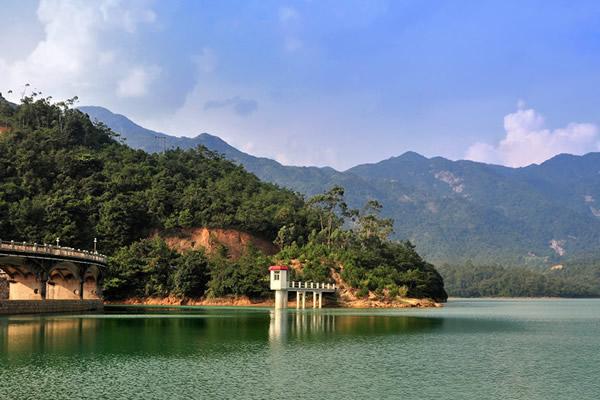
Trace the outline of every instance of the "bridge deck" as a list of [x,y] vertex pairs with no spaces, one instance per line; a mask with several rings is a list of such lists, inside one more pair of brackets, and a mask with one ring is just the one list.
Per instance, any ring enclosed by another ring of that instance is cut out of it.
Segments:
[[4,241],[0,241],[0,253],[7,256],[14,255],[26,255],[32,257],[58,259],[58,258],[67,259],[79,262],[104,265],[107,265],[107,257],[101,254],[96,253],[84,250],[75,249],[66,247],[61,247],[50,245],[42,245],[23,242],[19,243],[14,241],[8,242]]

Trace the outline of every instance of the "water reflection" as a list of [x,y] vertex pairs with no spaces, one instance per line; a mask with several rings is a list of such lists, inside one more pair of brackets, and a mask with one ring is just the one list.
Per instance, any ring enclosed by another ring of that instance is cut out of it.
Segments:
[[368,335],[386,335],[409,334],[428,330],[441,329],[448,322],[441,318],[428,318],[392,315],[346,315],[329,311],[300,311],[274,310],[270,312],[269,339],[270,343],[285,343],[289,340],[306,342],[315,341],[321,341],[328,338],[337,339],[344,337],[358,337]]
[[92,398],[129,399],[221,398],[252,399],[284,398],[397,399],[472,399],[493,398],[544,400],[597,399],[598,395],[597,377],[600,373],[600,353],[598,349],[600,302],[548,302],[493,305],[483,309],[478,302],[475,306],[430,310],[290,310],[278,314],[266,309],[151,309],[114,310],[115,314],[99,315],[0,317],[0,399],[52,398],[57,399]]
[[234,316],[190,315],[173,314],[151,315],[35,317],[0,318],[0,365],[4,362],[29,359],[32,355],[51,353],[72,356],[114,355],[133,356],[159,355],[164,356],[187,356],[193,354],[221,353],[231,351],[241,351],[255,343],[264,343],[268,336],[261,328],[265,325],[267,316],[263,313]]
[[288,329],[288,319],[289,315],[287,310],[275,310],[270,313],[269,336],[269,340],[271,344],[284,343],[287,339]]
[[59,350],[74,347],[81,347],[84,343],[91,344],[95,343],[95,338],[94,321],[79,318],[75,319],[53,319],[40,318],[31,320],[17,320],[9,322],[5,321],[0,322],[0,346],[4,353],[28,353],[43,352],[47,349]]
[[186,311],[145,310],[139,308],[130,311],[123,309],[120,314],[98,315],[0,318],[0,360],[26,358],[34,354],[60,353],[66,355],[137,355],[184,356],[234,352],[254,351],[265,346],[307,345],[330,341],[351,341],[373,336],[410,335],[441,331],[454,334],[496,332],[518,329],[520,324],[513,322],[487,320],[414,316],[399,313],[391,314],[366,311],[328,310],[303,311],[287,310],[223,310],[195,309]]

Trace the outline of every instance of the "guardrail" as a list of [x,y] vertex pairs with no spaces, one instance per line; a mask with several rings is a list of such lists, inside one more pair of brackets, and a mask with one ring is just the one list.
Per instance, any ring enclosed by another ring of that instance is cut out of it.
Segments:
[[45,244],[29,243],[25,242],[5,241],[0,241],[0,250],[17,252],[38,254],[81,259],[90,261],[94,261],[103,264],[107,264],[107,256],[94,252],[66,247],[57,246]]
[[307,282],[295,281],[291,281],[289,285],[290,290],[291,289],[324,289],[335,290],[337,289],[336,284],[327,283]]

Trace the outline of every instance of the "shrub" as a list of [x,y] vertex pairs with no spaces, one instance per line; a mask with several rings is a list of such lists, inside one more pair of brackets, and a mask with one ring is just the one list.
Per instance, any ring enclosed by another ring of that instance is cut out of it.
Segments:
[[359,298],[364,298],[368,296],[369,295],[369,291],[367,287],[361,287],[356,293],[356,297]]
[[174,292],[176,296],[185,297],[199,297],[203,295],[206,289],[209,277],[208,272],[208,260],[203,251],[188,251],[181,256],[176,270],[173,277]]
[[398,286],[396,285],[389,285],[388,288],[388,296],[392,299],[394,299],[399,295],[400,291]]
[[408,295],[408,291],[409,291],[407,286],[403,285],[398,288],[398,295],[401,297],[407,297]]

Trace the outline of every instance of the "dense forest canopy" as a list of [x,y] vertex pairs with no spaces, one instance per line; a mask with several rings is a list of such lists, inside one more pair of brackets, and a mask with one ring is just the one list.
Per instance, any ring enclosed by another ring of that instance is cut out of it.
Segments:
[[544,296],[555,297],[600,297],[600,266],[597,262],[587,261],[570,262],[549,268],[506,267],[498,265],[490,265],[484,266],[468,263],[458,266],[443,265],[438,269],[444,278],[445,286],[450,296],[461,297],[540,297]]
[[187,148],[201,144],[224,155],[229,159],[242,165],[261,179],[311,196],[324,192],[336,184],[344,187],[346,200],[351,207],[360,208],[370,199],[376,199],[386,205],[382,215],[395,219],[394,238],[409,239],[428,260],[440,265],[446,263],[457,265],[470,261],[478,265],[517,265],[531,267],[545,267],[586,258],[596,258],[600,242],[600,160],[600,153],[591,153],[581,156],[561,154],[541,164],[522,168],[512,168],[469,161],[452,161],[439,157],[427,158],[412,151],[377,163],[360,165],[345,171],[337,171],[332,168],[285,166],[273,160],[244,153],[215,136],[204,133],[194,138],[180,138],[145,129],[125,117],[99,107],[84,107],[85,112],[119,132],[130,147],[158,152],[157,135],[169,146]]
[[[241,167],[202,147],[186,150],[175,149],[152,154],[126,147],[113,132],[101,123],[93,123],[87,115],[71,107],[76,99],[58,103],[35,94],[24,98],[19,106],[12,105],[0,97],[0,125],[10,128],[0,133],[0,238],[50,243],[59,238],[62,244],[78,248],[91,248],[94,238],[98,238],[100,251],[111,256],[105,283],[105,295],[110,298],[161,296],[193,297],[238,295],[261,297],[268,295],[267,268],[273,262],[299,263],[302,267],[294,271],[294,277],[299,279],[329,281],[338,275],[362,296],[374,293],[380,297],[411,296],[446,300],[443,281],[433,266],[424,261],[409,242],[391,241],[392,221],[380,218],[381,204],[369,201],[363,210],[350,209],[345,202],[343,188],[336,187],[307,201],[295,193],[261,181]],[[175,252],[154,232],[199,226],[237,229],[276,242],[281,252],[269,257],[251,248],[237,261],[228,256],[226,247],[213,256],[200,251]]]
[[85,114],[61,104],[54,105],[45,100],[34,101],[26,97],[18,109],[4,108],[3,120],[9,121],[12,128],[0,142],[0,209],[4,217],[0,222],[0,237],[51,243],[59,236],[63,243],[75,247],[90,248],[94,236],[98,238],[102,251],[110,254],[123,245],[148,236],[152,230],[192,226],[231,227],[274,239],[281,225],[290,224],[307,228],[311,226],[309,211],[299,197],[291,192],[260,181],[242,168],[201,147],[187,151],[175,150],[154,154],[133,150],[116,141],[113,133],[102,124],[93,124]]

